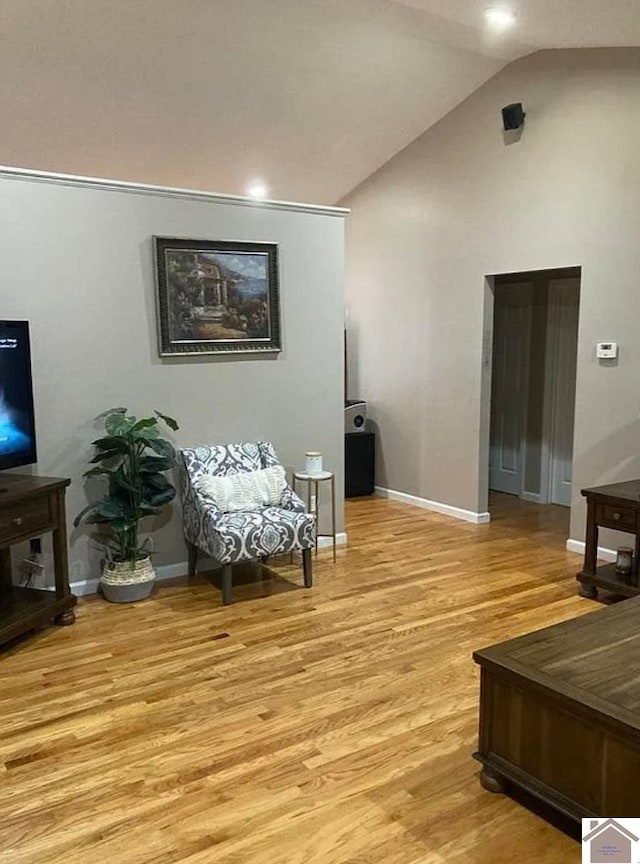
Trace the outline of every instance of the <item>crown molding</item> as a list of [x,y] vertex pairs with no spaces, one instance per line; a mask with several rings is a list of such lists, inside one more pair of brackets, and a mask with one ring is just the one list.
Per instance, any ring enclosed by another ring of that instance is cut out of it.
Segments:
[[59,173],[48,172],[0,165],[0,179],[34,181],[74,187],[100,189],[106,191],[111,191],[202,201],[233,206],[247,206],[259,209],[275,210],[306,213],[344,218],[350,213],[349,208],[265,199],[259,200],[246,196],[237,196],[200,190],[170,187]]

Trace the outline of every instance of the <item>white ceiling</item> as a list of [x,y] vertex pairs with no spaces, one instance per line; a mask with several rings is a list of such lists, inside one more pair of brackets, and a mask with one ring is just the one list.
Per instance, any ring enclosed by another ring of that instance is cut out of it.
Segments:
[[0,0],[0,164],[242,194],[250,180],[260,178],[268,184],[271,197],[334,203],[489,78],[510,59],[544,46],[640,44],[640,0],[508,0],[519,19],[511,34],[490,38],[482,13],[487,4],[473,0]]
[[[619,47],[640,45],[640,0],[393,0],[398,3],[425,13],[432,18],[435,26],[446,27],[450,42],[511,59],[544,48]],[[497,34],[487,27],[484,13],[487,8],[507,9],[515,15],[516,24],[510,31]]]

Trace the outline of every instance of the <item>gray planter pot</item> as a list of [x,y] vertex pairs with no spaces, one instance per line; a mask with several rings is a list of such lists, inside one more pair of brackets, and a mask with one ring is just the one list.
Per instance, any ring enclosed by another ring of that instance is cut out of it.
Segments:
[[103,594],[108,601],[116,603],[126,603],[139,601],[149,597],[153,589],[155,578],[155,573],[149,557],[139,560],[133,568],[128,562],[120,563],[105,563],[100,584]]
[[109,602],[118,603],[127,603],[134,602],[148,598],[153,590],[154,580],[144,583],[138,583],[114,585],[101,581],[101,587],[103,595]]

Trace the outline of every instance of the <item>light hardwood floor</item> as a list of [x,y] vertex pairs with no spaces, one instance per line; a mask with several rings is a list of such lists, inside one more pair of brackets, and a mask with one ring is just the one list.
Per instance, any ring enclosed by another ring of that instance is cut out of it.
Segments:
[[547,864],[579,860],[576,842],[512,800],[482,791],[472,757],[477,735],[478,675],[470,656],[473,649],[596,609],[597,603],[578,598],[574,578],[580,559],[563,551],[569,513],[561,508],[540,508],[500,496],[494,500],[492,524],[478,527],[384,499],[364,499],[347,502],[349,547],[340,549],[336,566],[324,551],[315,565],[315,588],[304,591],[300,569],[280,562],[271,580],[238,587],[232,607],[222,607],[219,591],[203,580],[162,585],[150,601],[121,608],[93,598],[81,600],[74,627],[46,629],[0,655],[0,859],[3,864],[171,864],[481,864],[518,860]]

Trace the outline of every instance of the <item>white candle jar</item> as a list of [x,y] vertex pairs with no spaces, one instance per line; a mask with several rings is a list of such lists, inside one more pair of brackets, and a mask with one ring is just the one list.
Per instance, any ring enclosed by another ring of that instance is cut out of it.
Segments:
[[305,473],[312,475],[316,475],[321,474],[323,470],[322,453],[318,451],[309,451],[305,453]]

